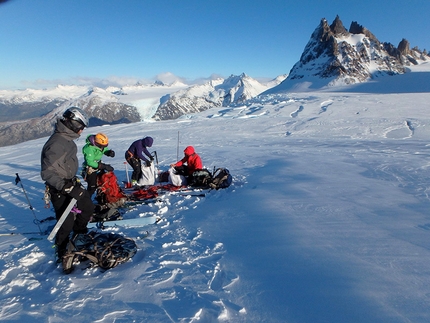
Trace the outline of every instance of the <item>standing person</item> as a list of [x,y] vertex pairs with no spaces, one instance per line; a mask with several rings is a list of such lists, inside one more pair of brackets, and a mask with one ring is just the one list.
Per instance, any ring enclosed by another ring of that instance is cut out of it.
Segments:
[[182,159],[175,163],[170,165],[170,166],[175,168],[176,172],[181,175],[188,177],[192,175],[194,171],[204,168],[200,157],[195,151],[194,147],[192,146],[187,146],[184,151],[184,156]]
[[150,152],[146,149],[152,147],[153,141],[153,137],[145,137],[145,138],[137,140],[133,142],[125,154],[125,160],[129,163],[133,170],[132,175],[132,184],[133,186],[137,185],[138,181],[142,176],[142,171],[141,169],[142,165],[142,161],[145,162],[146,166],[150,168],[152,160],[154,159]]
[[81,185],[76,176],[79,166],[77,154],[77,147],[74,140],[79,138],[84,128],[88,126],[88,118],[85,112],[76,107],[70,107],[64,113],[62,118],[57,120],[54,132],[45,144],[41,153],[41,178],[44,180],[51,197],[51,201],[55,210],[57,221],[61,216],[69,204],[72,198],[77,199],[77,212],[70,213],[60,228],[56,236],[55,241],[59,260],[61,260],[66,253],[71,231],[75,234],[87,233],[87,224],[94,210],[94,206],[88,193]]
[[86,140],[86,144],[82,147],[82,152],[84,156],[83,170],[82,175],[87,183],[87,190],[91,197],[95,191],[97,187],[97,175],[100,170],[113,171],[114,169],[111,165],[102,163],[101,158],[105,155],[111,157],[115,157],[115,152],[108,148],[109,141],[107,136],[101,133],[94,134],[87,136]]

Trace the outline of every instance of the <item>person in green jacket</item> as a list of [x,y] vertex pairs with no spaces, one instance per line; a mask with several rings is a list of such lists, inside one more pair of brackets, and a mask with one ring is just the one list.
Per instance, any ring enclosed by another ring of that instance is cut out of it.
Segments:
[[111,157],[115,157],[115,152],[108,148],[108,138],[105,134],[101,133],[96,134],[87,136],[86,143],[82,149],[84,157],[83,170],[82,175],[84,179],[87,183],[87,190],[91,197],[97,188],[97,175],[100,170],[113,171],[114,169],[111,165],[107,164],[101,162],[101,158],[105,155]]

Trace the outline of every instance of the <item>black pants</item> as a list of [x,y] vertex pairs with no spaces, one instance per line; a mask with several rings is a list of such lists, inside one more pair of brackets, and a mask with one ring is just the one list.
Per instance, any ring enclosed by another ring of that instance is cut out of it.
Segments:
[[91,198],[97,188],[97,177],[98,173],[99,172],[95,171],[90,174],[87,173],[85,179],[85,180],[87,183],[87,190]]
[[[74,213],[69,213],[66,219],[57,233],[55,242],[60,249],[65,248],[69,240],[69,236],[72,231],[77,234],[87,232],[87,225],[94,211],[94,205],[87,191],[77,203],[77,208],[82,212],[74,215]],[[51,199],[56,215],[58,221],[71,201],[71,197],[65,195],[58,191],[50,187]]]
[[133,170],[131,178],[132,180],[139,181],[142,176],[141,164],[141,160],[137,158],[132,157],[126,160],[129,163]]

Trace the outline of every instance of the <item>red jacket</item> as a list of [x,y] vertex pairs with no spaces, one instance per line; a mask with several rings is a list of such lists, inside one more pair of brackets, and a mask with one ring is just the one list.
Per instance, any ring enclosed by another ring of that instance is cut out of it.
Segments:
[[188,146],[184,151],[185,156],[179,161],[174,165],[177,166],[182,166],[185,162],[188,166],[188,174],[191,175],[195,170],[202,169],[203,167],[201,159],[199,155],[197,154],[192,146]]

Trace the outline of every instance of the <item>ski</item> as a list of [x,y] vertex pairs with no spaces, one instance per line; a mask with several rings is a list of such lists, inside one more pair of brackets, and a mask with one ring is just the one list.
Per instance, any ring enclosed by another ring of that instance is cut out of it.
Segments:
[[161,218],[158,216],[151,216],[149,217],[144,217],[131,219],[127,219],[110,221],[98,222],[94,222],[88,223],[87,227],[90,228],[96,228],[103,229],[107,227],[118,227],[116,226],[125,227],[138,227],[155,224],[161,221]]
[[145,205],[158,202],[160,202],[163,200],[160,198],[151,198],[151,199],[133,200],[126,201],[120,208],[128,208],[133,207],[137,205]]
[[[46,232],[22,232],[16,232],[0,233],[0,237],[3,236],[19,236],[32,235],[36,235],[33,237],[29,237],[28,240],[30,241],[43,240],[44,238],[40,236],[48,235],[48,231],[44,231]],[[39,235],[39,237],[36,236]]]
[[204,193],[195,193],[191,192],[189,193],[183,192],[178,193],[173,195],[186,196],[200,197],[204,197],[207,195]]

